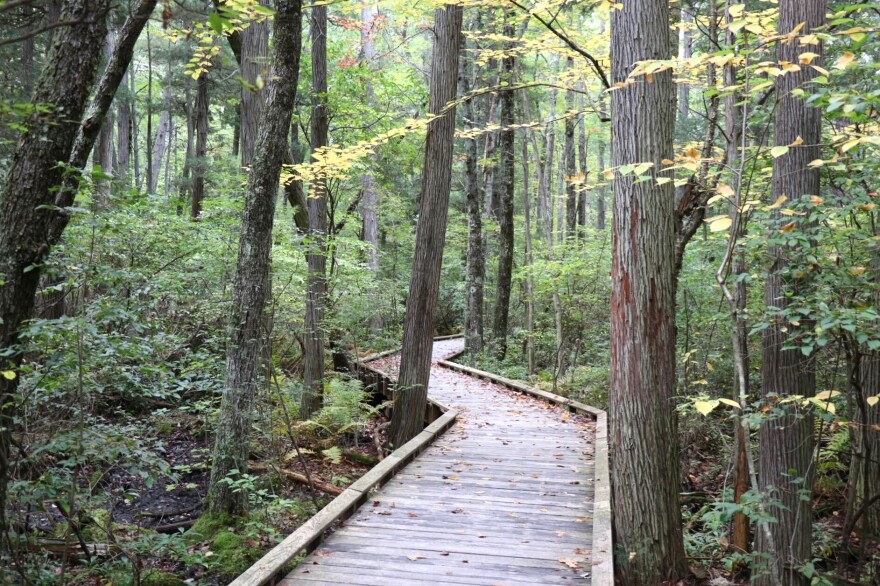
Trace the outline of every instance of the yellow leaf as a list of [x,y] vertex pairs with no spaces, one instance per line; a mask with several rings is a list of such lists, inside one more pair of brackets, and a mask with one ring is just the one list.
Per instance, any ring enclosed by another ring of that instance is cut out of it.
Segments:
[[700,151],[693,147],[689,147],[685,152],[685,154],[688,158],[693,159],[700,159]]
[[844,143],[841,147],[841,152],[847,152],[859,144],[860,140],[859,138],[852,138]]
[[777,198],[777,200],[770,207],[769,205],[769,209],[775,209],[781,207],[787,200],[787,196],[783,195],[782,195]]
[[723,404],[739,409],[742,407],[737,402],[730,399],[724,398],[719,399],[719,401]]
[[8,380],[12,380],[16,378],[16,373],[12,371],[7,370],[5,371],[0,371],[0,376]]
[[824,200],[820,197],[814,195],[813,197],[812,195],[810,200],[812,204],[817,206],[822,204]]
[[820,56],[816,53],[810,52],[804,52],[799,55],[799,62],[802,64],[808,65],[812,63],[813,60]]
[[729,6],[728,11],[731,17],[736,18],[742,15],[745,8],[745,4],[736,4]]
[[722,216],[710,222],[709,226],[710,232],[720,232],[728,229],[732,224],[732,219],[726,216]]
[[797,223],[793,221],[780,228],[779,231],[781,233],[788,233],[793,231],[796,227]]
[[789,151],[789,146],[785,145],[780,145],[774,147],[770,149],[770,153],[774,158],[778,158],[788,153]]
[[816,159],[812,161],[807,165],[811,168],[817,168],[823,166],[825,162],[823,159]]
[[702,415],[706,416],[714,410],[720,404],[718,400],[711,400],[709,401],[695,401],[694,405],[697,411]]
[[717,193],[722,196],[727,197],[733,197],[735,194],[735,192],[731,186],[721,183],[717,188]]
[[815,398],[819,400],[830,400],[830,399],[840,395],[840,392],[831,390],[823,391],[816,394]]
[[855,57],[854,53],[847,51],[840,56],[836,61],[835,68],[840,69],[844,69],[854,61]]
[[799,135],[789,146],[796,146],[800,145],[804,143],[804,139]]
[[866,272],[866,268],[862,266],[853,266],[848,269],[848,273],[852,275],[853,276],[858,276],[863,274]]
[[866,401],[867,402],[869,406],[873,406],[880,402],[880,395],[876,395],[878,396],[872,396],[867,398]]
[[609,179],[609,180],[614,178],[614,170],[612,169],[608,169],[602,172],[605,179]]

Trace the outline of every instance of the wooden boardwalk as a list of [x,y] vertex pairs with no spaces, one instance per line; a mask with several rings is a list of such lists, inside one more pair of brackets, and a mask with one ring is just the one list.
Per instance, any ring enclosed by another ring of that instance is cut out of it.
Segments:
[[[592,524],[594,423],[556,407],[490,383],[435,365],[431,374],[430,397],[459,411],[456,424],[370,498],[291,573],[280,582],[284,586],[344,584],[367,586],[435,584],[500,586],[558,584],[590,584]],[[440,359],[462,349],[463,339],[434,342],[434,359]]]

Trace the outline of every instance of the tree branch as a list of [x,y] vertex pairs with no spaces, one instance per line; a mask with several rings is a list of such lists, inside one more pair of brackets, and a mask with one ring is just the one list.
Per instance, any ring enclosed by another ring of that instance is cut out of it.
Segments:
[[526,7],[515,0],[507,0],[512,4],[524,12],[528,13],[552,33],[565,43],[571,49],[586,59],[591,65],[593,69],[599,77],[602,84],[605,89],[610,89],[611,87],[607,77],[598,60],[591,54],[581,48],[576,44],[563,32],[555,28],[550,20],[549,22],[536,13],[530,12]]

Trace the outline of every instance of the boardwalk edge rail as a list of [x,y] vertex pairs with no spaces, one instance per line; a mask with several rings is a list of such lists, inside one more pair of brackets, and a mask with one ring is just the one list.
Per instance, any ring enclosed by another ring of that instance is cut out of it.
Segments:
[[[320,543],[326,531],[336,523],[348,517],[369,498],[372,490],[383,485],[454,424],[457,416],[457,412],[429,398],[429,405],[444,412],[412,440],[395,450],[355,482],[296,530],[235,579],[229,586],[261,586],[275,583],[290,562],[299,556],[308,553]],[[396,349],[372,355],[358,361],[358,368],[370,370],[381,376],[388,377],[384,372],[369,367],[364,363],[401,351]],[[434,340],[450,339],[461,336],[444,336]]]
[[450,361],[465,352],[461,352],[444,360],[436,361],[438,365],[479,378],[499,384],[517,392],[530,395],[564,407],[570,411],[579,412],[593,418],[596,423],[596,436],[594,452],[595,468],[591,584],[595,586],[614,586],[614,580],[610,470],[608,444],[608,424],[606,412],[580,402],[529,386],[517,381]]

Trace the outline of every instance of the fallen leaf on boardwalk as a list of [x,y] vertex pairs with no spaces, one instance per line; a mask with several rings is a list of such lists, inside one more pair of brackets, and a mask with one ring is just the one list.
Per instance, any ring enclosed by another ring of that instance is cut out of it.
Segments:
[[540,512],[548,512],[548,509],[546,508],[542,508],[541,507]]
[[576,519],[576,522],[581,523],[587,523],[591,521],[591,519],[586,517],[583,517]]
[[438,555],[444,556],[448,556],[450,555],[448,551],[443,551]]
[[561,558],[557,561],[573,569],[578,569],[580,562],[579,560],[572,558]]
[[576,550],[575,548],[575,553],[579,555],[591,555],[591,550],[581,548],[577,548]]
[[416,561],[420,559],[426,559],[425,556],[415,555],[417,554],[414,554],[407,556],[407,558],[412,561]]
[[561,537],[566,535],[568,534],[564,531],[556,531],[556,535],[559,537]]
[[315,551],[315,556],[318,557],[324,557],[328,556],[332,552],[325,550],[319,550]]
[[418,516],[417,514],[413,513],[409,512],[411,513],[408,513],[408,517],[413,518]]

